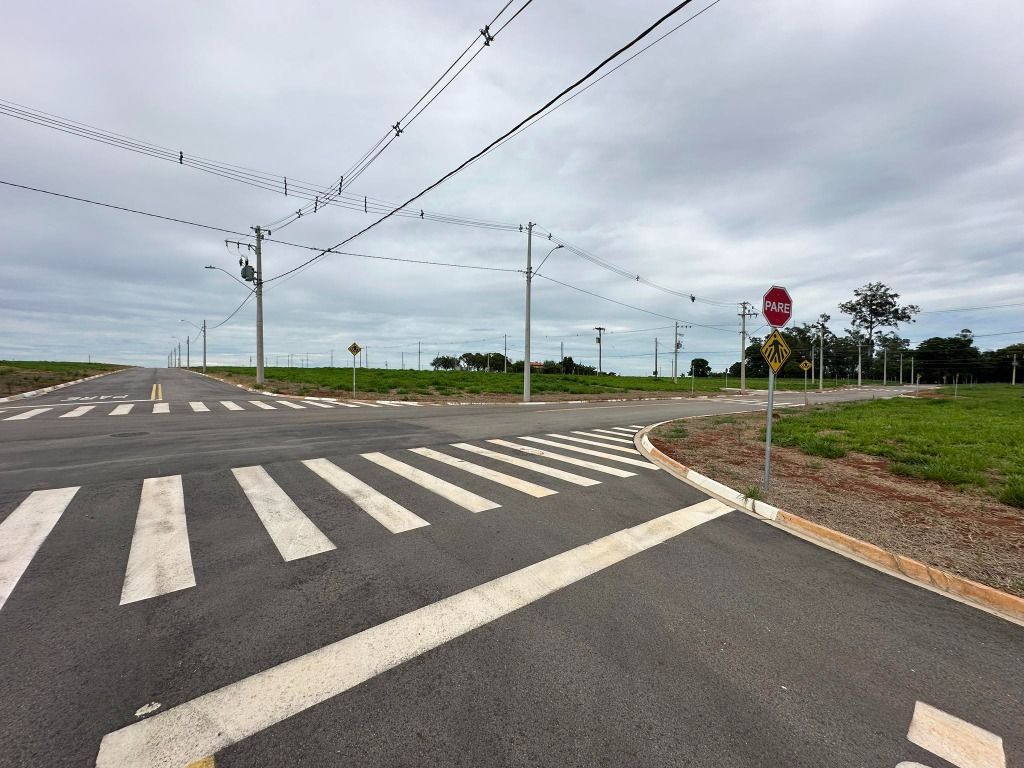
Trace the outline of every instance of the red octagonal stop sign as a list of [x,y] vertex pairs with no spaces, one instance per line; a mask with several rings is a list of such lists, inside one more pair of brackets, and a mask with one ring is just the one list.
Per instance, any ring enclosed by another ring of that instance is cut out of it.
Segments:
[[769,325],[777,328],[785,326],[792,316],[792,300],[786,288],[779,286],[773,286],[764,294],[762,312],[763,316]]

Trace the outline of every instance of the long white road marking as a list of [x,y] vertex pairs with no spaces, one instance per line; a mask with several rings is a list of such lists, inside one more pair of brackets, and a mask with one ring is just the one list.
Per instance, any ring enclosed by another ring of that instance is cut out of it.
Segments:
[[[611,435],[618,437],[622,437],[622,433],[614,429],[594,429],[590,432],[597,433],[601,433]],[[630,431],[630,436],[632,433]]]
[[92,410],[97,406],[94,405],[88,405],[84,406],[80,406],[69,411],[61,415],[59,418],[74,418],[79,417]]
[[351,401],[359,406],[366,406],[368,407],[379,408],[384,406],[377,404],[364,401]]
[[134,406],[133,404],[119,404],[111,411],[109,415],[114,416],[126,415],[130,413]]
[[608,460],[624,463],[652,470],[660,470],[657,466],[638,459],[610,454],[570,444],[562,443],[535,437],[521,437],[520,439],[557,448],[563,450],[594,456]]
[[379,401],[375,401],[378,405],[382,406],[401,407],[402,403],[390,401],[377,400]]
[[195,586],[185,514],[183,489],[180,475],[144,479],[120,603],[122,605]]
[[184,766],[207,757],[348,690],[429,651],[730,512],[730,508],[716,500],[708,500],[585,544],[390,620],[107,734],[101,742],[95,768]]
[[305,406],[286,400],[279,400],[275,402],[293,409],[304,409]]
[[[523,468],[577,485],[586,487],[600,484],[600,481],[533,462],[466,443],[454,443],[454,447]],[[628,476],[633,473],[623,473]]]
[[562,440],[567,440],[576,443],[595,446],[607,450],[613,450],[632,455],[638,454],[635,447],[626,447],[617,445],[613,445],[607,442],[592,440],[555,433],[550,433],[546,436]]
[[232,468],[232,472],[283,558],[287,562],[333,550],[337,548],[298,507],[261,466]]
[[605,444],[610,443],[633,444],[633,440],[617,435],[595,434],[596,430],[593,432],[574,430],[571,434],[607,441]]
[[499,439],[489,439],[487,442],[536,456],[574,465],[617,477],[634,477],[635,473],[615,467],[609,467],[598,463],[537,448]]
[[918,700],[907,736],[908,740],[959,768],[1007,768],[1002,738],[988,731]]
[[395,473],[467,510],[476,513],[499,508],[501,505],[479,496],[435,476],[380,453],[371,453],[361,454],[364,458]]
[[346,496],[383,526],[393,533],[399,533],[430,525],[427,521],[421,518],[326,459],[303,460],[304,465]]
[[610,430],[621,434],[632,435],[637,431],[635,428],[623,427],[617,427]]
[[329,409],[333,407],[332,405],[308,399],[304,399],[304,403],[311,406]]
[[258,400],[251,400],[250,403],[254,405],[258,408],[266,410],[274,410],[277,408],[266,401]]
[[629,425],[628,424],[629,428],[636,429],[643,429],[645,425]]
[[408,401],[390,401],[380,400],[376,402],[385,405],[400,406],[407,406],[422,407],[422,404],[416,402]]
[[225,408],[230,411],[243,411],[244,409],[236,403],[232,401],[220,401]]
[[31,561],[79,489],[77,486],[66,488],[33,492],[0,523],[0,610],[2,608]]
[[5,417],[4,420],[25,420],[46,412],[52,410],[50,406],[45,408],[37,408],[22,412],[12,416]]
[[540,498],[556,494],[556,491],[516,477],[427,448],[409,449],[415,453],[478,476],[537,498]]
[[331,402],[338,406],[350,408],[356,408],[360,407],[359,405],[352,403],[345,402],[337,400]]
[[189,404],[191,408],[194,412],[209,412],[209,408],[202,402],[196,401],[194,402],[190,401]]
[[170,404],[165,402],[158,402],[154,403],[152,413],[155,414],[164,414],[170,412]]

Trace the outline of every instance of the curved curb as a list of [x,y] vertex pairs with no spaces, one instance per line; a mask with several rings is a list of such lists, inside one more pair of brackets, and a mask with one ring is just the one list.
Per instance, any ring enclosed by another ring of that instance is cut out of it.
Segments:
[[0,403],[12,402],[28,398],[45,394],[71,386],[126,370],[132,366],[111,371],[107,371],[80,379],[66,382],[39,389],[0,398]]
[[634,436],[635,447],[649,460],[684,482],[733,507],[772,522],[777,527],[838,551],[842,554],[866,561],[884,571],[898,575],[914,583],[1020,624],[1024,624],[1024,599],[1002,591],[945,571],[829,528],[763,502],[751,499],[725,485],[703,475],[673,459],[654,447],[647,434],[656,427],[675,420],[667,420],[646,427]]

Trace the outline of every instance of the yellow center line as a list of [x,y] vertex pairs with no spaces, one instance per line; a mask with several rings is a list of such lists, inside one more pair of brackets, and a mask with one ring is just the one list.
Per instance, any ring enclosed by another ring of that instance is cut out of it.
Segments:
[[151,392],[150,400],[154,401],[157,400],[163,400],[162,384],[156,383],[152,385]]
[[150,400],[156,400],[156,384],[153,384],[151,388],[151,393]]

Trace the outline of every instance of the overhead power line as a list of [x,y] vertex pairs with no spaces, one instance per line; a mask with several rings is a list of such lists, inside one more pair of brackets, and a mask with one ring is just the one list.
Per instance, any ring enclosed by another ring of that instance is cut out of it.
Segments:
[[153,218],[244,237],[252,237],[251,233],[240,232],[224,228],[192,221],[134,209],[84,198],[14,183],[0,179],[0,184],[12,187],[85,203]]
[[[320,189],[317,196],[321,202],[339,196],[365,172],[418,118],[500,34],[510,24],[531,4],[532,0],[526,0],[512,16],[493,34],[490,29],[512,4],[515,0],[508,0],[492,20],[482,28],[470,43],[416,101],[362,156],[328,187]],[[283,229],[306,215],[319,211],[318,199],[265,226],[271,229]]]
[[694,0],[683,0],[630,41],[608,56],[598,64],[503,134],[455,168],[410,198],[404,203],[354,234],[299,265],[266,281],[275,280],[307,267],[335,249],[343,246],[392,217],[400,210],[407,207],[458,173],[499,143],[553,104],[591,78],[608,64],[636,45],[648,36],[662,24],[692,2]]
[[[299,198],[316,208],[327,206],[338,207],[367,214],[380,214],[395,209],[394,203],[348,191],[325,200],[321,195],[322,185],[300,180],[283,175],[213,160],[162,146],[5,100],[0,99],[0,115],[9,117],[84,139],[179,165],[277,194]],[[397,211],[396,217],[414,218],[461,226],[508,231],[519,231],[518,224],[462,216],[434,211],[410,208]]]
[[933,310],[919,312],[918,314],[929,314],[952,313],[989,310],[1016,307],[1024,306],[1024,302],[1011,303],[969,307],[953,308]]

